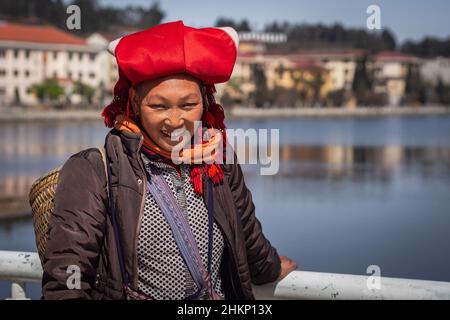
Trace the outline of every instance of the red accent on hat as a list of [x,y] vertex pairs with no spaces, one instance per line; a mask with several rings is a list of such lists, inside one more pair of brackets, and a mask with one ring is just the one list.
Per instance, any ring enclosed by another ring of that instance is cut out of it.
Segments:
[[211,85],[228,81],[232,73],[237,54],[238,38],[236,31],[230,27],[220,28],[196,28],[185,26],[181,20],[158,25],[142,31],[125,36],[110,43],[108,50],[116,56],[119,72],[119,79],[114,88],[114,101],[106,107],[102,114],[105,118],[105,123],[108,127],[112,127],[116,115],[124,112],[128,107],[128,94],[130,87],[144,81],[177,74],[188,74],[200,80],[206,84]]

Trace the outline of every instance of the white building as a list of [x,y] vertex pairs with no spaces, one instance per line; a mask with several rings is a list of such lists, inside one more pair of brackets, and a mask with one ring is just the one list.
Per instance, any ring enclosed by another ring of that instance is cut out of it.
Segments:
[[422,64],[420,69],[422,78],[427,82],[434,86],[441,80],[445,85],[450,85],[450,58],[438,57],[437,58],[425,60]]
[[40,83],[47,78],[55,78],[68,89],[77,80],[92,87],[97,91],[101,89],[110,91],[115,80],[111,74],[115,72],[114,68],[111,64],[111,58],[105,50],[106,45],[95,36],[87,40],[70,34],[51,26],[24,25],[9,23],[0,23],[0,105],[17,103],[34,104],[38,102],[36,96],[28,89],[34,84]]
[[373,67],[375,80],[374,87],[374,91],[378,93],[382,93],[387,95],[389,105],[395,106],[400,104],[401,100],[405,96],[406,83],[406,79],[408,72],[409,65],[417,65],[421,62],[418,58],[397,52],[381,52],[374,57]]

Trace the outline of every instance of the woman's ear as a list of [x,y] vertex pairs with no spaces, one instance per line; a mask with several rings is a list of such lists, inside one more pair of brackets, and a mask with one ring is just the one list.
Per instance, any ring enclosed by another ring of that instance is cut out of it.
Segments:
[[133,111],[133,113],[137,116],[139,115],[140,103],[140,98],[138,93],[135,87],[131,87],[129,91],[130,99]]

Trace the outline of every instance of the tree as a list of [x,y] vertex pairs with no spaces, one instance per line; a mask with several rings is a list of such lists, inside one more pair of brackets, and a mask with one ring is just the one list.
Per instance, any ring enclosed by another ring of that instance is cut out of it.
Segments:
[[161,23],[165,15],[165,14],[160,8],[160,6],[158,2],[150,6],[149,10],[144,10],[142,11],[140,19],[137,25],[139,28],[144,29],[151,27],[152,27]]
[[395,51],[397,46],[395,38],[393,34],[387,29],[386,29],[382,31],[381,38],[383,44],[384,50],[393,51]]
[[253,100],[256,107],[262,107],[266,105],[268,101],[267,99],[268,93],[266,76],[264,71],[264,67],[260,64],[252,64],[251,67],[252,75],[252,79],[255,85],[255,90],[253,93]]
[[218,18],[215,24],[216,27],[224,27],[226,26],[234,28],[236,31],[241,32],[247,32],[251,31],[251,28],[248,21],[245,19],[239,22],[236,22],[235,20],[228,18],[227,18],[222,17]]
[[450,86],[445,84],[442,79],[443,78],[439,78],[438,82],[435,88],[436,96],[439,103],[443,105],[450,106]]
[[56,79],[52,78],[53,79],[47,79],[43,82],[39,84],[35,84],[31,86],[30,90],[35,94],[41,103],[45,102],[46,100],[51,101],[55,101],[64,94],[64,88],[59,85]]
[[14,92],[15,99],[14,100],[15,104],[18,105],[22,102],[21,101],[19,90],[17,87],[15,87]]
[[372,81],[367,71],[367,65],[368,57],[365,55],[359,59],[358,59],[357,63],[354,77],[352,85],[352,89],[358,101],[358,103],[364,100],[365,95],[372,90]]
[[319,102],[320,98],[321,89],[325,82],[324,81],[321,73],[319,71],[314,77],[314,78],[311,83],[311,86],[313,90],[313,100],[312,102],[313,106],[317,104]]
[[88,103],[92,103],[92,98],[95,92],[95,89],[90,86],[79,81],[76,81],[74,84],[74,89],[73,87],[72,93],[81,95],[81,96],[85,97],[88,102]]
[[425,39],[416,42],[410,41],[405,42],[401,47],[401,51],[405,53],[414,55],[419,56],[425,58],[431,58],[441,56],[446,57],[450,57],[450,36],[446,39],[441,39],[430,37],[426,37]]
[[426,92],[426,88],[421,76],[418,66],[413,64],[408,64],[408,70],[407,75],[405,81],[405,92],[404,103],[408,104],[412,103],[413,104],[417,103],[424,104],[427,102]]

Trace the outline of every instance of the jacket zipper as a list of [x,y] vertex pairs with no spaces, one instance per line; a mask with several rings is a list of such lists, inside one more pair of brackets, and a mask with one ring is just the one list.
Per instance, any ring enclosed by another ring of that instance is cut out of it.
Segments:
[[[138,268],[137,255],[138,257],[137,250],[137,245],[142,219],[143,212],[144,210],[144,206],[146,195],[146,191],[147,179],[145,171],[145,169],[142,164],[142,161],[138,155],[138,162],[141,168],[143,174],[142,193],[142,197],[139,215],[136,232],[135,233],[133,252],[134,257],[133,258],[133,269],[134,275],[133,273],[134,278],[133,285],[137,290],[138,284]],[[139,151],[143,143],[144,138],[141,136],[139,145],[138,149]]]

